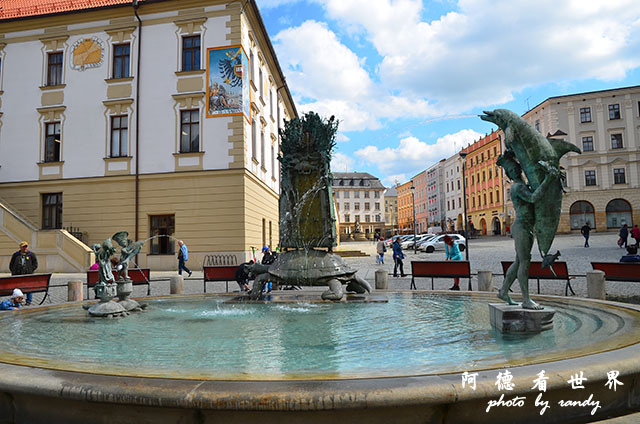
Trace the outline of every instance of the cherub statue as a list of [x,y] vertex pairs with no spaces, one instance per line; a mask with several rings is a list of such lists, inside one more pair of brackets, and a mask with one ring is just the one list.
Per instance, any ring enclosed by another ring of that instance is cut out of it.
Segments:
[[140,241],[134,242],[128,238],[128,232],[122,231],[113,235],[112,239],[116,241],[121,247],[120,256],[120,260],[116,268],[118,272],[118,280],[129,280],[128,271],[128,264],[131,259],[139,253],[145,241]]

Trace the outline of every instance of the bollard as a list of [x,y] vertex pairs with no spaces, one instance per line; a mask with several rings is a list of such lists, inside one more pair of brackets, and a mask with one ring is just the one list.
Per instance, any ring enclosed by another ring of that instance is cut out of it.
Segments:
[[72,281],[68,281],[68,301],[70,302],[83,300],[83,285],[82,281],[78,280],[74,280]]
[[594,270],[586,272],[587,286],[587,298],[606,300],[605,279],[605,273],[600,270]]
[[171,276],[170,279],[170,294],[175,294],[179,295],[184,294],[184,281],[182,276],[181,275],[177,275],[175,276]]
[[379,269],[375,271],[375,289],[380,290],[386,290],[389,288],[388,285],[388,272],[383,269]]
[[486,291],[493,292],[493,275],[491,271],[478,271],[478,291]]

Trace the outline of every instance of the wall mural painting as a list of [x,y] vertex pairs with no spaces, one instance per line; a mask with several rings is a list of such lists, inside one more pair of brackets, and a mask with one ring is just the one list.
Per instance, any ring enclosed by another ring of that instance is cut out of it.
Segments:
[[243,115],[250,122],[249,59],[241,46],[207,48],[207,97],[208,101],[207,112],[207,117],[214,117],[236,115]]

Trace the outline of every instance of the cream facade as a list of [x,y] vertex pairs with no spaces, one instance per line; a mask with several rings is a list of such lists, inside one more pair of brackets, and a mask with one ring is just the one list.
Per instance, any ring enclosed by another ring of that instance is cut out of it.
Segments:
[[371,239],[375,233],[383,233],[385,226],[385,204],[384,193],[385,189],[379,179],[367,173],[349,172],[344,173],[334,172],[332,188],[335,197],[339,219],[339,231],[341,240],[347,240],[357,237]]
[[[242,2],[169,0],[139,4],[137,21],[132,5],[84,10],[66,14],[0,21],[0,196],[0,202],[18,216],[44,230],[68,227],[79,228],[87,245],[99,243],[117,231],[126,230],[134,240],[147,240],[139,257],[139,265],[159,270],[176,268],[175,240],[183,239],[190,249],[189,267],[199,269],[206,254],[232,254],[241,262],[251,257],[251,246],[278,245],[279,152],[278,131],[285,120],[296,116],[295,107],[254,1]],[[250,114],[208,116],[214,97],[207,73],[208,49],[241,48],[248,59],[249,78],[245,88]],[[16,248],[19,236],[0,231],[0,255],[10,255]]]
[[630,227],[640,222],[640,85],[550,98],[539,104],[522,117],[548,137],[562,138],[576,145],[582,150],[582,154],[570,153],[564,156],[560,164],[566,168],[567,193],[563,198],[561,219],[558,232],[579,231],[586,221],[596,231],[616,231],[625,223]]
[[393,234],[397,234],[399,229],[398,214],[398,204],[397,187],[392,187],[385,190],[384,194],[385,208],[385,226],[387,231],[385,235],[389,236]]

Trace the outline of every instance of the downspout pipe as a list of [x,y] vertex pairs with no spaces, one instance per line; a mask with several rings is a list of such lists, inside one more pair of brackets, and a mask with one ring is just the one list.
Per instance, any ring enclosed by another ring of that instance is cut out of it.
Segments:
[[[139,5],[138,0],[133,0],[132,6],[133,4],[134,13],[138,21],[138,41],[137,52],[136,75],[136,92],[135,111],[136,115],[135,134],[136,143],[135,152],[135,211],[134,215],[135,223],[134,240],[139,240],[139,181],[140,149],[140,140],[139,136],[140,120],[140,92],[141,66],[142,22],[138,14],[138,9]],[[138,258],[136,254],[136,263],[138,263]]]

